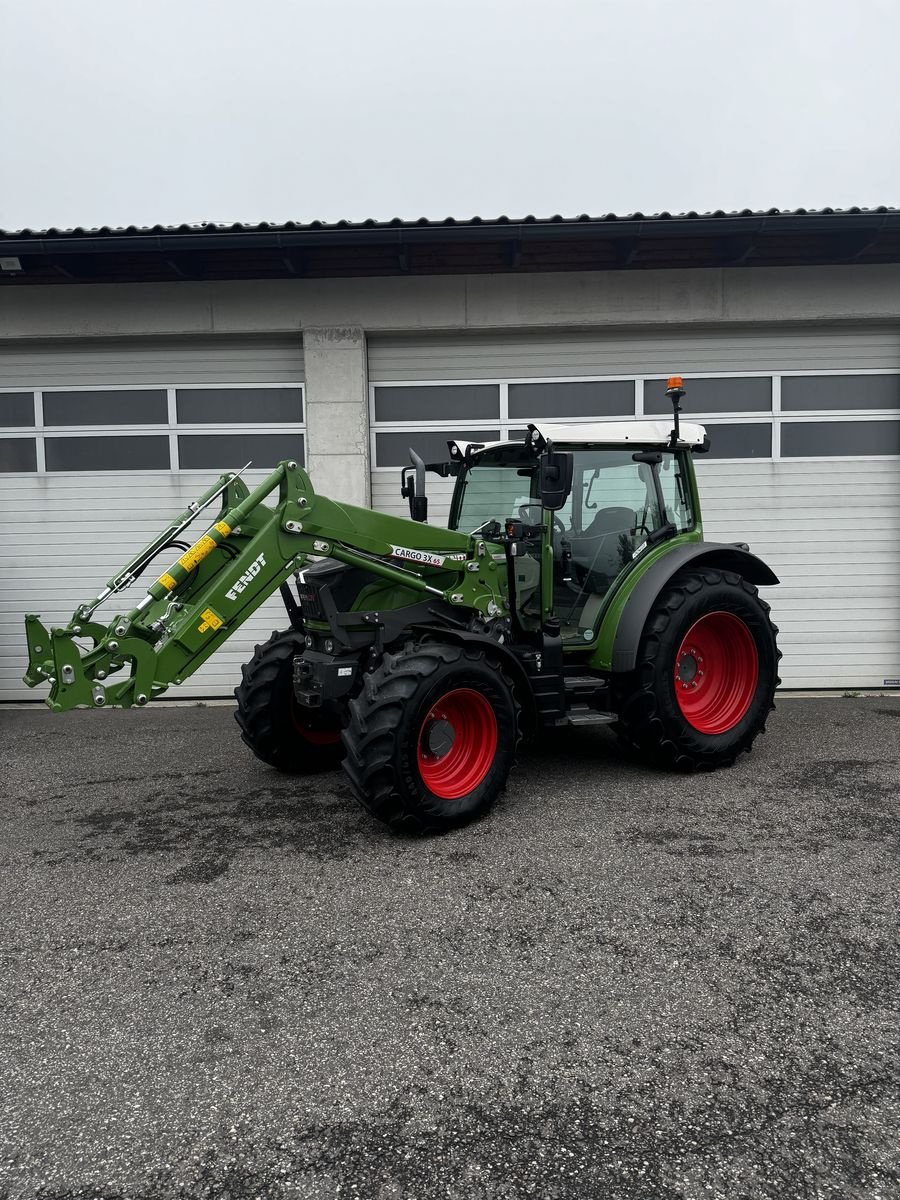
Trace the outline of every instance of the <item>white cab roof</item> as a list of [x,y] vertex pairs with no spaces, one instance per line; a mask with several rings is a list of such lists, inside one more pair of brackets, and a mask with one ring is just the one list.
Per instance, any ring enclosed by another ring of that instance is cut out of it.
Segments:
[[[615,421],[568,425],[537,422],[533,424],[545,440],[561,445],[590,445],[623,446],[632,444],[663,447],[669,443],[674,422],[670,418],[662,420],[643,420]],[[681,422],[679,432],[679,445],[701,446],[706,436],[706,430],[701,424]],[[509,440],[485,443],[485,449],[512,444],[521,444],[521,437]],[[461,452],[465,452],[468,442],[457,442]]]
[[[634,443],[660,445],[669,443],[674,421],[670,418],[661,420],[641,420],[602,422],[578,425],[535,423],[537,429],[545,439],[557,443],[590,444],[596,443],[622,445]],[[705,428],[700,424],[681,422],[679,429],[679,442],[689,445],[702,445],[706,434]]]

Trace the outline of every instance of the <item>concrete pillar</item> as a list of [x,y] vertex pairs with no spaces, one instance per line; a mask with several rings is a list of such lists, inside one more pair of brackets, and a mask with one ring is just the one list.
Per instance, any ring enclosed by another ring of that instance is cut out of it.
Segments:
[[306,412],[306,464],[316,491],[333,499],[367,507],[370,502],[368,393],[366,337],[360,327],[308,327],[303,330]]

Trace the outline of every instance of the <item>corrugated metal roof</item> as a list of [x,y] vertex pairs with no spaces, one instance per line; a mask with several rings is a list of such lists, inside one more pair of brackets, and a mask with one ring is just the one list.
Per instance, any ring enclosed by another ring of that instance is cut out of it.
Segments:
[[876,216],[897,214],[900,209],[884,205],[875,207],[770,209],[758,210],[724,210],[644,213],[639,211],[627,214],[608,213],[594,216],[586,213],[568,217],[558,214],[542,217],[531,214],[520,217],[501,215],[492,218],[482,217],[432,219],[423,217],[408,219],[396,217],[381,221],[371,218],[362,220],[262,222],[253,223],[202,221],[172,225],[75,227],[63,228],[0,230],[0,238],[49,240],[54,238],[140,236],[210,233],[266,233],[289,232],[436,229],[454,228],[469,229],[481,226],[574,225],[598,225],[612,223],[636,223],[686,222],[751,218],[779,218],[851,216]]
[[222,223],[31,230],[0,234],[0,286],[58,285],[67,283],[199,281],[304,278],[668,269],[761,266],[883,264],[900,262],[900,209],[883,206],[875,208],[760,210],[578,216],[419,219],[376,221]]

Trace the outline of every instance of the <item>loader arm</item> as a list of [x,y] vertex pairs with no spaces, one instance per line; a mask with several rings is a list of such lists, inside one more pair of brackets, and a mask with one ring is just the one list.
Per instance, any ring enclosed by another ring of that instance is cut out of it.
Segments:
[[[491,618],[505,611],[508,603],[505,566],[498,565],[482,538],[346,505],[316,494],[306,471],[295,462],[284,461],[251,492],[237,475],[224,475],[114,577],[96,597],[77,608],[66,628],[47,629],[33,613],[25,617],[29,661],[24,680],[31,687],[49,682],[48,707],[58,712],[81,706],[138,706],[191,676],[310,556],[328,557],[364,569],[388,581]],[[139,574],[216,498],[221,498],[218,516],[201,537],[162,573],[131,610],[105,624],[94,619],[97,607],[135,584]],[[264,503],[277,492],[275,505]]]

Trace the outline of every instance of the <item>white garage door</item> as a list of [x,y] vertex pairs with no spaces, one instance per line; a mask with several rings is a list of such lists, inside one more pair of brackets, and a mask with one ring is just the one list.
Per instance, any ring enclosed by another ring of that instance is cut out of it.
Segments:
[[[252,486],[282,457],[304,458],[303,359],[298,339],[254,338],[157,339],[34,343],[0,346],[0,553],[3,569],[0,585],[0,700],[39,697],[20,682],[25,666],[23,613],[33,611],[52,624],[66,624],[77,604],[95,595],[106,581],[223,471],[254,461],[246,477]],[[287,622],[277,594],[185,685],[168,693],[172,696],[229,696],[254,643]],[[99,617],[132,608],[143,593],[137,586],[97,612]],[[155,565],[167,566],[165,553]]]
[[[782,327],[505,336],[387,337],[370,339],[369,359],[374,507],[405,516],[398,475],[410,444],[431,460],[445,457],[445,440],[452,435],[478,440],[517,433],[530,418],[573,421],[670,413],[664,394],[664,376],[677,372],[686,376],[688,414],[706,423],[713,443],[710,457],[697,460],[705,533],[710,540],[744,540],[772,566],[783,583],[766,593],[781,631],[784,686],[844,688],[893,686],[900,680],[900,334],[891,326]],[[432,521],[445,521],[452,483],[429,476]]]

